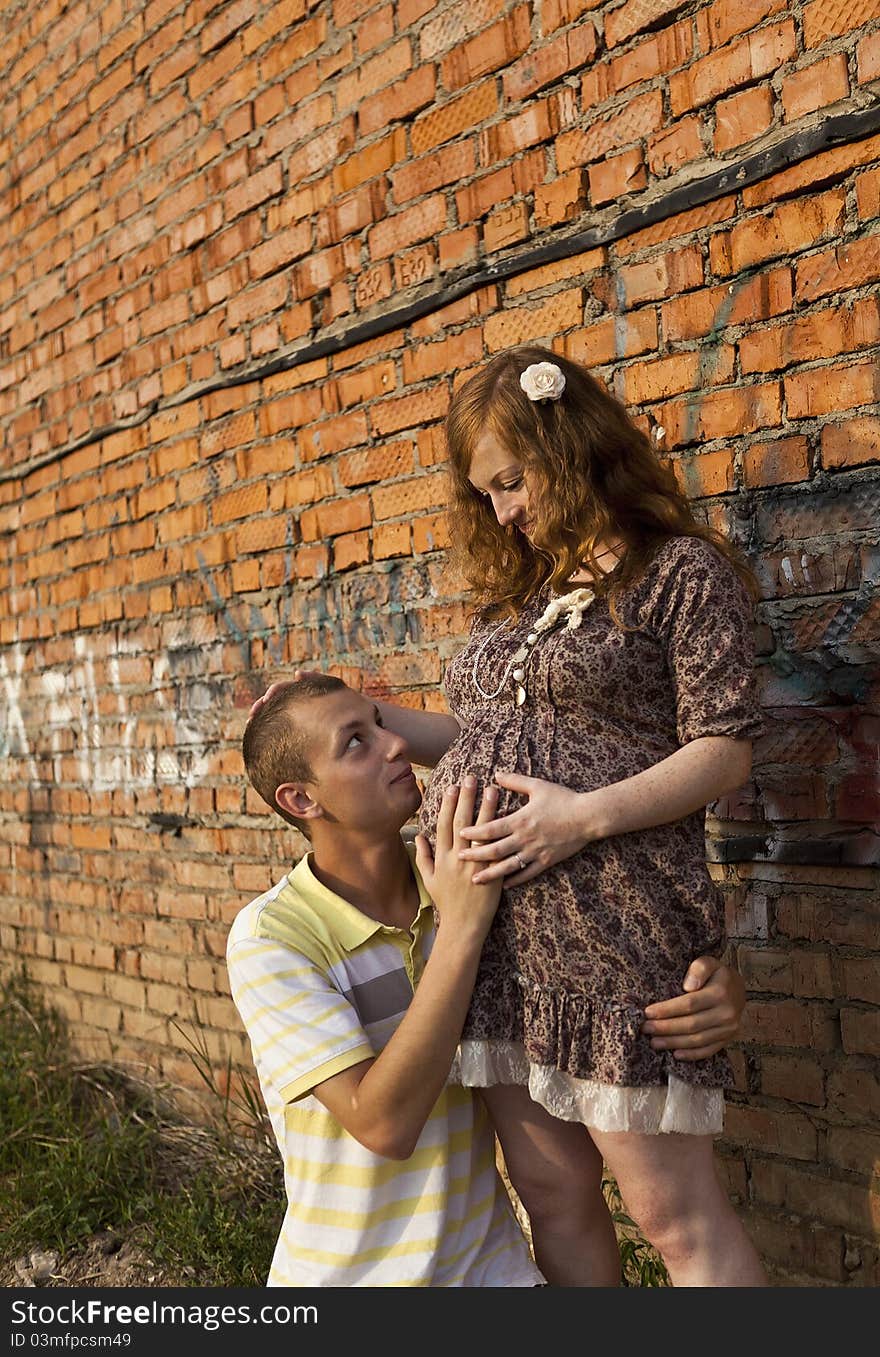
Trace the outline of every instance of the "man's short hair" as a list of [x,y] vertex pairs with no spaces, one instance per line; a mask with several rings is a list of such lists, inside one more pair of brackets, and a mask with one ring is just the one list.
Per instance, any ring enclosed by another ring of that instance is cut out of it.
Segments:
[[265,802],[288,823],[304,832],[304,822],[279,807],[275,799],[277,788],[287,782],[308,782],[314,777],[309,757],[310,731],[293,717],[293,709],[304,700],[323,696],[347,687],[342,680],[332,675],[311,675],[285,685],[267,699],[249,720],[244,731],[242,749],[246,771],[251,784]]

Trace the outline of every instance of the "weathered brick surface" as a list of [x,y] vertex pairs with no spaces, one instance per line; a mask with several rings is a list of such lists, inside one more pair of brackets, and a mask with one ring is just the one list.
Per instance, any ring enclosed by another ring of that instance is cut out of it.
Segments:
[[[759,579],[758,681],[768,720],[748,785],[711,808],[709,862],[725,898],[732,946],[752,994],[723,1149],[725,1175],[775,1276],[786,1282],[876,1286],[880,1280],[875,1166],[880,1116],[878,833],[880,818],[880,551],[880,312],[880,135],[862,136],[737,187],[737,162],[836,113],[868,109],[880,83],[880,15],[872,2],[616,0],[399,0],[395,5],[165,1],[31,6],[0,0],[0,769],[0,963],[23,960],[65,1013],[84,1053],[132,1060],[183,1083],[195,1079],[176,1021],[201,1023],[217,1065],[249,1057],[227,990],[222,949],[235,909],[278,876],[301,844],[273,826],[243,782],[238,743],[249,703],[270,676],[305,662],[417,707],[440,710],[442,668],[467,631],[466,599],[446,571],[442,420],[452,389],[487,356],[532,338],[588,363],[625,399],[701,512],[744,547]],[[605,224],[722,165],[732,170],[724,192],[596,248],[537,263],[325,356],[265,374],[278,353],[391,310],[405,297],[570,230]]]

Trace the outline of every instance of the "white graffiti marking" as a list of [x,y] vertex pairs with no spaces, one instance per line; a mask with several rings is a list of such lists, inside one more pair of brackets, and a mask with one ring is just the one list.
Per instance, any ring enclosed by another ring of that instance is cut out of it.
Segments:
[[[74,755],[79,783],[94,791],[140,788],[161,784],[197,785],[208,772],[209,760],[203,728],[168,702],[167,693],[176,684],[166,655],[152,658],[149,685],[154,709],[132,712],[121,680],[120,657],[126,654],[143,654],[133,645],[121,640],[107,659],[109,690],[115,697],[115,715],[102,724],[100,697],[95,670],[95,660],[84,637],[75,637],[76,663],[71,667],[44,668],[38,651],[32,668],[25,672],[25,653],[18,642],[10,648],[11,663],[0,653],[0,675],[4,699],[0,743],[0,770],[7,781],[26,779],[30,785],[41,786],[40,760],[50,762],[54,783],[65,782],[64,760]],[[197,684],[192,695],[196,709],[207,706]],[[105,723],[112,725],[113,736],[108,742]],[[167,729],[172,743],[162,744]]]

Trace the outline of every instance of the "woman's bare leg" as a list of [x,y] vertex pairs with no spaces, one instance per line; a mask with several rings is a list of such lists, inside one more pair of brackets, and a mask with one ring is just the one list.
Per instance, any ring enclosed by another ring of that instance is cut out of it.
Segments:
[[592,1139],[615,1178],[628,1211],[643,1234],[661,1254],[674,1286],[761,1287],[768,1285],[760,1259],[729,1200],[716,1171],[711,1135],[610,1133],[590,1129]]
[[573,1287],[619,1286],[620,1282],[620,1257],[613,1223],[601,1190],[602,1159],[584,1125],[554,1118],[530,1097],[526,1088],[513,1085],[498,1085],[481,1091],[501,1144],[509,1177],[529,1217],[536,1260],[550,1285]]

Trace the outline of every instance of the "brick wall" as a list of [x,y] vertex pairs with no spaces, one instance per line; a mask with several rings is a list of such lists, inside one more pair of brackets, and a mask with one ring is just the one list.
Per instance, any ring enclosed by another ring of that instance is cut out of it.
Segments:
[[761,579],[760,684],[769,719],[751,783],[710,817],[710,856],[752,998],[724,1145],[726,1170],[770,1264],[782,1279],[849,1286],[880,1283],[880,900],[878,896],[880,309],[880,4],[875,0],[691,0],[571,0],[363,3],[2,0],[0,176],[0,763],[0,959],[22,960],[67,1015],[82,1051],[145,1064],[160,1077],[193,1083],[186,1036],[197,1018],[216,1063],[248,1056],[227,988],[222,952],[235,910],[280,874],[297,844],[244,789],[238,744],[248,705],[269,675],[306,660],[417,706],[436,707],[443,666],[466,629],[464,600],[444,570],[442,419],[452,385],[491,352],[533,338],[587,362],[625,398],[708,516],[744,546]]

